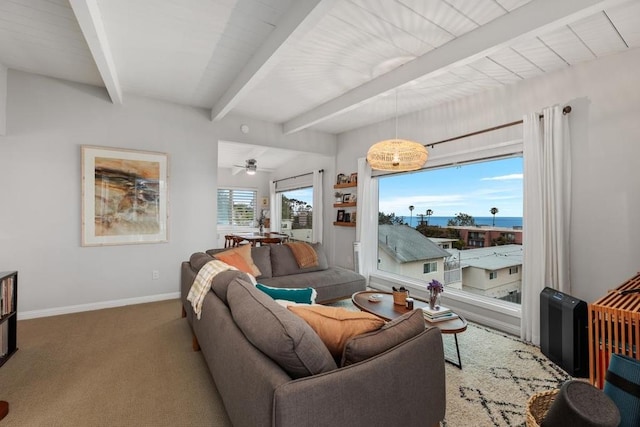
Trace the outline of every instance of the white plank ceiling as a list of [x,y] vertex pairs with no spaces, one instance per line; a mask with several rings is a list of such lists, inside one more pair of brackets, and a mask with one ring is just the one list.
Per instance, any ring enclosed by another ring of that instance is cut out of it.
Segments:
[[0,64],[9,68],[104,87],[114,103],[126,103],[128,93],[209,109],[215,121],[232,112],[280,124],[287,133],[309,128],[336,134],[395,116],[395,93],[399,94],[398,113],[404,114],[519,81],[640,46],[640,0],[0,0]]

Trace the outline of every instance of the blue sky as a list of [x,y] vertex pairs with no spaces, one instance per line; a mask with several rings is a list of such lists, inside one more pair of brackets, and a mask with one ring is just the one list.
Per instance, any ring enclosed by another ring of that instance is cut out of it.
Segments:
[[427,209],[431,209],[434,216],[454,216],[459,213],[465,213],[475,217],[491,217],[490,208],[497,207],[501,217],[522,217],[523,207],[523,159],[519,157],[486,162],[393,176],[380,179],[379,188],[380,203],[379,210],[388,214],[393,212],[398,216],[410,216],[409,206],[414,205],[413,217],[425,213]]

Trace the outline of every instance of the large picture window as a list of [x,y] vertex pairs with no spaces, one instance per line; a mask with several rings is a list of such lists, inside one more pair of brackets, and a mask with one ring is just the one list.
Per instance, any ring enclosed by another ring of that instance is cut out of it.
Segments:
[[222,226],[255,227],[255,223],[257,218],[257,190],[235,189],[218,189],[217,198],[217,203],[218,215],[217,224]]
[[503,158],[424,170],[416,172],[378,177],[379,212],[377,270],[421,281],[437,279],[447,287],[459,291],[520,304],[523,254],[522,238],[523,218],[523,157]]

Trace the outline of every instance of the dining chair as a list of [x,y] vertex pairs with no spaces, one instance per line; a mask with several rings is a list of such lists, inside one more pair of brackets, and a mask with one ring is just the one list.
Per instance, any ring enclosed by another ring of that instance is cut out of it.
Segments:
[[225,241],[224,248],[229,248],[233,246],[234,246],[234,237],[231,235],[225,235]]

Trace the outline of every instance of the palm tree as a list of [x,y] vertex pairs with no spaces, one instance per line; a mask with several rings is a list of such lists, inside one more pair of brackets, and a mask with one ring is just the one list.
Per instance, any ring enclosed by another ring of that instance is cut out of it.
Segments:
[[494,207],[492,207],[490,211],[493,216],[493,225],[495,228],[495,215],[499,212],[498,208]]
[[411,213],[409,224],[409,226],[411,226],[412,220],[412,213],[415,208],[412,204],[411,206],[410,204],[409,209]]
[[434,212],[430,209],[427,209],[426,211],[427,221],[426,225],[428,226],[428,222],[430,217],[433,213]]

